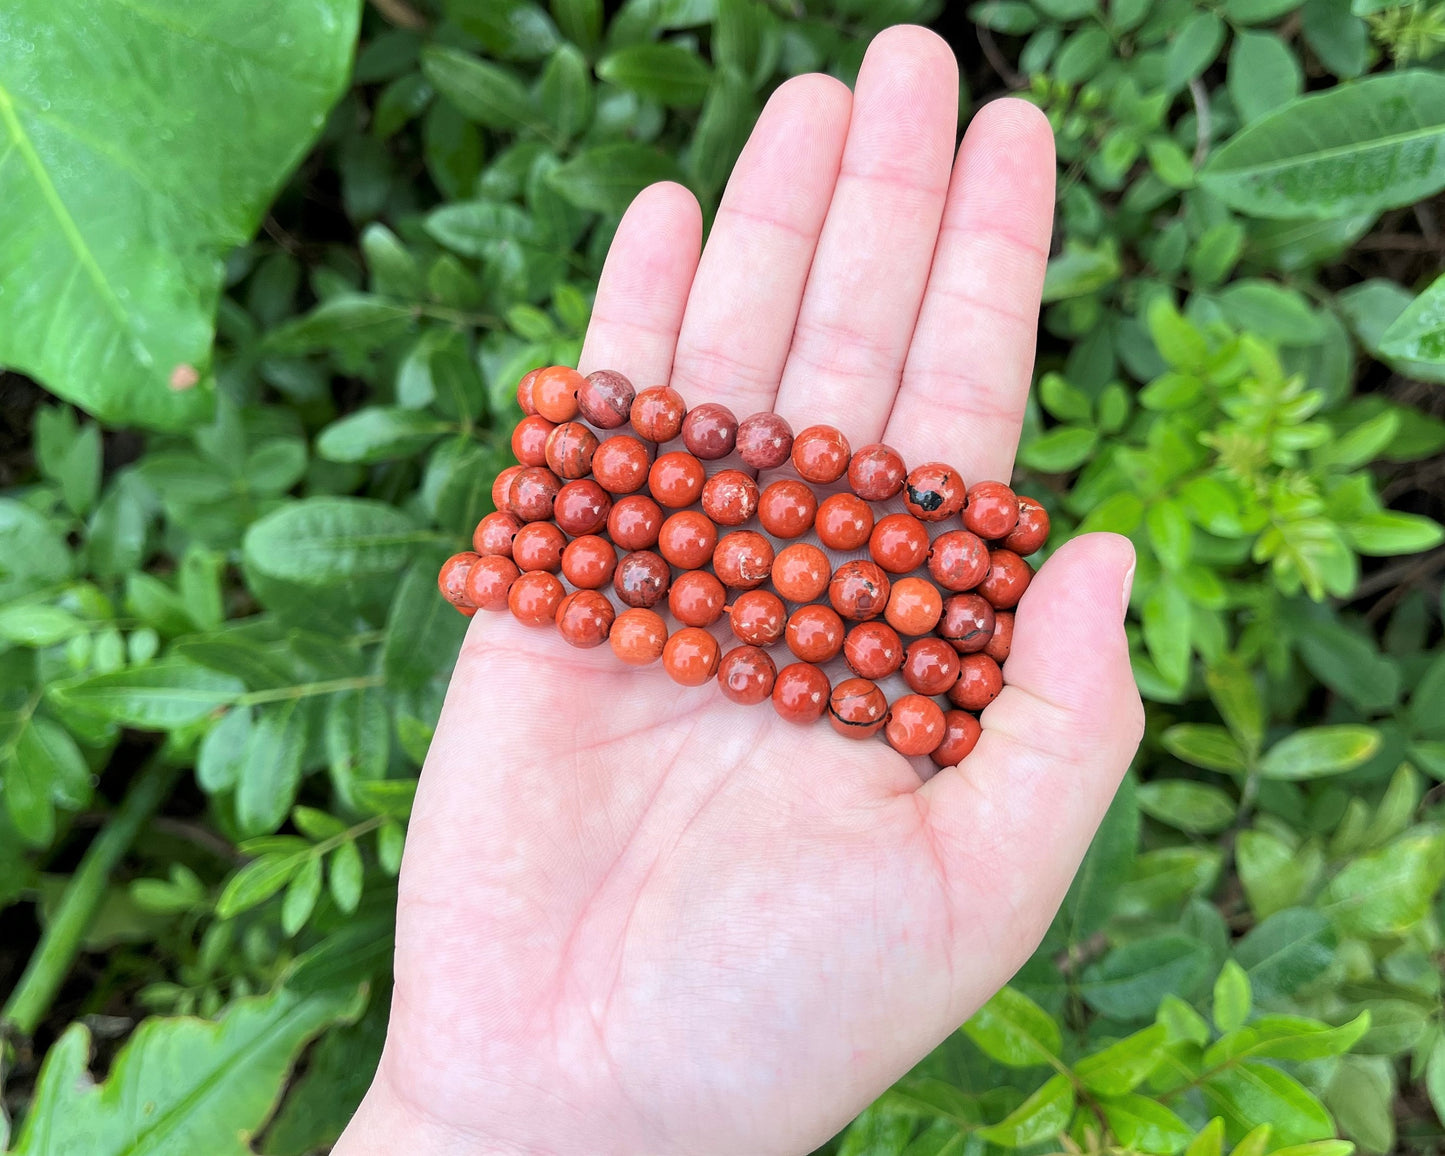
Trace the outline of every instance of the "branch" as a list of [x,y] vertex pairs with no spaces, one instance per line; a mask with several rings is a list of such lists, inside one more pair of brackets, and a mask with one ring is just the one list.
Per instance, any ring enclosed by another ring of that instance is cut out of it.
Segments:
[[1193,156],[1193,164],[1196,169],[1201,166],[1208,153],[1212,128],[1212,122],[1208,95],[1201,81],[1196,77],[1189,82],[1189,89],[1196,113],[1196,144]]

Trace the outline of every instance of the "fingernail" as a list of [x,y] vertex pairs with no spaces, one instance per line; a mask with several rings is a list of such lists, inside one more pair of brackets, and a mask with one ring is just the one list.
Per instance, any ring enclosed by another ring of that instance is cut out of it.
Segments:
[[1123,577],[1122,586],[1122,615],[1127,618],[1136,566],[1137,562],[1132,560]]

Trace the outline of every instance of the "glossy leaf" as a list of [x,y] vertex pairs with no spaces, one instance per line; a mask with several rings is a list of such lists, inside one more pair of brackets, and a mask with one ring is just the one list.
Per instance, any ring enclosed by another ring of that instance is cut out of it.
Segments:
[[1169,1031],[1165,1024],[1157,1023],[1099,1050],[1080,1058],[1073,1066],[1075,1074],[1088,1091],[1106,1096],[1122,1096],[1131,1092],[1154,1072],[1164,1058],[1163,1046],[1168,1042]]
[[1195,1133],[1175,1112],[1157,1101],[1141,1095],[1130,1094],[1102,1100],[1099,1107],[1116,1139],[1129,1150],[1166,1156],[1181,1152]]
[[963,1026],[963,1032],[992,1059],[1009,1067],[1027,1067],[1047,1063],[1058,1056],[1062,1048],[1062,1037],[1057,1021],[1025,995],[1010,987],[1003,987]]
[[378,502],[354,498],[318,497],[289,504],[251,525],[243,544],[246,561],[264,574],[309,586],[321,587],[371,575],[398,571],[408,560],[418,544],[434,536],[418,529],[412,519],[402,511]]
[[1319,1100],[1294,1078],[1279,1070],[1261,1063],[1245,1062],[1208,1077],[1202,1083],[1206,1107],[1223,1115],[1227,1123],[1242,1131],[1261,1121],[1268,1121],[1272,1130],[1272,1139],[1283,1144],[1296,1144],[1333,1137],[1334,1121]]
[[1080,990],[1084,1001],[1100,1013],[1123,1020],[1140,1019],[1152,1014],[1165,993],[1190,994],[1204,979],[1209,969],[1209,953],[1205,945],[1184,935],[1170,933],[1133,941],[1115,949],[1103,960],[1083,970]]
[[167,730],[197,722],[213,711],[234,702],[246,689],[239,679],[181,659],[167,658],[149,665],[119,670],[55,689],[52,693],[60,704],[78,707],[92,714],[126,726],[154,730]]
[[1067,1076],[1060,1074],[1049,1079],[1016,1109],[1000,1122],[978,1130],[977,1135],[990,1143],[1009,1148],[1025,1147],[1046,1140],[1052,1139],[1065,1129],[1072,1114],[1075,1100],[1074,1089]]
[[1391,357],[1445,364],[1445,276],[1440,276],[1422,291],[1385,331],[1380,340],[1380,351]]
[[1380,746],[1381,739],[1378,731],[1367,726],[1343,725],[1307,728],[1289,735],[1267,751],[1260,762],[1260,773],[1266,778],[1292,780],[1310,779],[1341,773],[1352,769],[1371,757]]

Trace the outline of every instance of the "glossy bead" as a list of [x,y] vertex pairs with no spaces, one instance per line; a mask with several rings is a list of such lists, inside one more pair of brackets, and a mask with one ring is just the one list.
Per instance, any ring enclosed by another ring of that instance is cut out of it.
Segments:
[[615,618],[615,611],[610,601],[593,589],[581,589],[566,595],[559,604],[554,616],[559,633],[572,646],[585,649],[597,647],[608,640]]
[[1011,642],[1015,619],[1014,613],[1010,611],[996,611],[994,630],[983,652],[1001,665],[1008,659],[1011,649]]
[[537,414],[533,393],[534,382],[541,371],[540,367],[529,371],[519,380],[516,390],[516,400],[524,415],[531,416]]
[[898,633],[884,622],[864,622],[850,629],[845,638],[843,653],[848,667],[857,676],[874,680],[885,678],[898,670],[903,662],[904,647]]
[[1027,556],[1037,551],[1046,543],[1050,530],[1050,521],[1048,513],[1035,499],[1019,496],[1017,500],[1019,510],[1017,524],[1003,542],[1005,548],[1021,556]]
[[569,422],[578,415],[577,392],[586,380],[575,369],[565,366],[550,366],[539,371],[532,388],[533,401],[538,414],[555,423]]
[[918,694],[900,696],[891,706],[889,719],[885,728],[885,738],[897,753],[910,757],[929,755],[938,748],[946,734],[944,711],[931,699]]
[[998,664],[985,653],[966,654],[961,658],[959,678],[947,692],[948,699],[954,706],[971,711],[981,711],[998,696],[1003,687],[1003,676]]
[[525,417],[515,426],[510,439],[512,453],[519,463],[525,466],[543,466],[547,464],[546,451],[547,439],[556,427],[553,423],[538,415]]
[[548,436],[545,444],[546,462],[549,468],[561,478],[568,480],[584,478],[590,473],[592,460],[599,443],[595,434],[582,423],[571,421],[557,426]]
[[800,660],[813,663],[824,663],[833,659],[841,652],[845,636],[845,626],[840,616],[828,607],[816,604],[798,608],[790,615],[785,628],[785,640],[790,651]]
[[907,511],[924,521],[933,522],[942,521],[956,514],[963,508],[966,498],[966,488],[963,480],[956,470],[946,464],[933,462],[921,465],[910,471],[905,481],[904,498]]
[[933,696],[946,693],[957,679],[960,668],[960,657],[946,641],[938,638],[918,638],[909,645],[905,653],[902,669],[903,679],[911,691],[924,695]]
[[1017,554],[1007,549],[990,551],[988,571],[976,590],[996,609],[1012,609],[1017,605],[1031,581],[1033,574],[1032,567]]
[[569,481],[562,485],[554,501],[554,519],[559,527],[569,534],[575,536],[600,533],[607,526],[613,499],[601,486],[591,479]]
[[760,470],[776,468],[788,460],[792,449],[793,436],[790,424],[777,413],[762,412],[751,415],[740,422],[736,433],[735,446],[742,461],[749,467]]
[[704,513],[717,525],[730,527],[743,525],[751,519],[757,511],[760,495],[757,483],[747,474],[739,470],[722,470],[706,480],[701,493],[701,504]]
[[565,590],[561,582],[553,574],[543,571],[522,573],[512,584],[508,594],[508,608],[518,621],[529,626],[544,626],[553,625],[556,610],[565,595]]
[[773,563],[771,575],[773,585],[779,595],[795,603],[808,603],[821,596],[827,588],[831,575],[830,563],[824,551],[809,543],[793,543],[777,553]]
[[494,508],[499,511],[510,512],[509,497],[512,483],[525,467],[518,465],[514,465],[501,470],[494,480],[491,490],[491,497]]
[[847,439],[840,430],[828,425],[809,426],[797,434],[793,441],[791,456],[794,467],[802,478],[815,483],[826,484],[836,481],[846,473],[851,456],[851,448]]
[[958,710],[950,710],[944,713],[944,736],[940,744],[931,754],[932,761],[940,767],[949,767],[957,765],[973,750],[981,736],[982,726],[974,715]]
[[626,551],[650,549],[656,545],[664,518],[662,510],[651,498],[641,495],[631,495],[617,500],[613,505],[607,519],[607,532],[617,547]]
[[839,683],[831,692],[828,709],[829,720],[836,732],[852,739],[867,739],[884,727],[888,718],[888,704],[883,691],[868,679],[850,678]]
[[737,589],[751,589],[761,585],[769,579],[774,558],[774,550],[767,538],[753,531],[734,531],[720,538],[713,554],[712,564],[717,577],[727,586]]
[[648,477],[649,490],[654,499],[666,508],[681,509],[698,502],[705,480],[705,470],[700,461],[689,453],[679,451],[661,455],[652,465]]
[[473,533],[473,548],[476,553],[483,556],[496,556],[511,557],[513,538],[524,523],[511,513],[498,511],[487,515],[481,519]]
[[986,544],[976,535],[966,530],[956,530],[941,534],[934,540],[927,560],[929,571],[935,581],[946,590],[957,592],[972,590],[983,578],[989,568],[989,554]]
[[621,602],[632,608],[652,608],[665,598],[671,583],[671,570],[663,558],[652,551],[643,550],[626,553],[618,560],[613,577],[613,586]]
[[555,498],[561,486],[561,480],[546,467],[527,467],[514,477],[509,492],[508,509],[524,522],[542,521],[552,518]]
[[556,573],[561,567],[562,553],[567,544],[567,536],[552,522],[541,521],[526,524],[519,529],[513,539],[511,556],[522,572],[544,571]]
[[593,479],[610,493],[619,495],[635,493],[646,484],[651,463],[649,452],[642,442],[628,435],[619,435],[602,442],[593,453],[591,466]]
[[577,399],[580,415],[594,427],[607,430],[620,428],[627,424],[636,391],[630,380],[621,373],[610,370],[599,370],[587,375],[583,384],[578,388]]
[[874,515],[868,504],[854,494],[844,492],[827,497],[819,506],[815,521],[815,528],[819,538],[826,548],[841,551],[855,551],[867,543],[874,528]]
[[696,511],[681,511],[670,516],[663,522],[657,543],[657,549],[670,564],[684,570],[695,570],[707,565],[713,558],[718,541],[717,527],[704,515]]
[[615,549],[607,539],[594,535],[588,535],[573,539],[564,549],[561,562],[563,575],[573,586],[583,589],[596,590],[605,585],[612,579],[617,560]]
[[692,570],[678,576],[672,583],[668,595],[668,607],[674,618],[686,626],[705,628],[717,622],[724,612],[726,601],[726,590],[715,576],[704,570]]
[[730,700],[741,705],[755,705],[769,698],[774,688],[777,672],[773,659],[758,646],[744,645],[729,650],[720,660],[717,676],[721,693]]
[[633,429],[637,436],[651,442],[659,444],[672,440],[679,435],[686,412],[685,402],[678,392],[666,386],[653,386],[637,393],[631,407],[630,418]]
[[733,634],[743,643],[758,647],[766,647],[774,644],[782,637],[787,617],[786,609],[780,598],[768,591],[755,589],[740,594],[728,609]]
[[738,429],[738,422],[732,411],[722,404],[707,403],[693,408],[687,412],[682,424],[681,435],[686,449],[701,460],[710,461],[725,457],[733,451]]
[[895,513],[878,520],[869,538],[869,553],[874,562],[891,574],[905,574],[919,567],[929,554],[930,540],[927,528],[921,521],[909,514]]
[[914,636],[928,634],[935,628],[943,612],[943,597],[933,584],[924,579],[916,577],[905,577],[893,581],[885,614],[886,622],[901,634]]
[[807,662],[796,662],[784,667],[777,673],[771,697],[775,711],[785,721],[800,724],[809,724],[817,721],[828,708],[831,685],[827,675],[816,666]]
[[1004,483],[995,481],[980,481],[968,487],[966,504],[963,514],[963,523],[967,529],[982,538],[993,540],[1005,538],[1017,525],[1019,514],[1019,501],[1011,488]]
[[757,512],[758,520],[768,533],[783,539],[794,539],[806,533],[813,527],[818,506],[817,495],[805,484],[792,478],[773,482],[761,491]]
[[855,452],[849,462],[848,479],[853,492],[863,500],[871,502],[888,501],[902,490],[907,473],[903,458],[891,447],[880,443],[866,446]]
[[466,605],[465,586],[468,574],[473,564],[478,560],[479,556],[473,552],[461,552],[450,557],[443,563],[438,576],[438,587],[443,597],[449,602],[456,606]]
[[859,560],[845,563],[836,570],[829,584],[829,599],[834,609],[844,618],[856,621],[866,621],[884,614],[890,592],[890,581],[882,569],[872,562]]
[[938,635],[950,644],[960,655],[984,650],[993,631],[995,620],[994,607],[978,593],[964,593],[951,596],[945,601],[942,617],[937,628]]
[[661,658],[668,635],[668,630],[664,619],[654,611],[643,608],[630,608],[617,615],[610,631],[609,641],[614,654],[627,665],[640,666],[651,664]]
[[663,665],[669,676],[681,685],[694,687],[704,685],[716,675],[720,658],[720,648],[713,636],[704,629],[686,626],[674,632],[668,639],[663,650]]
[[509,588],[519,576],[518,567],[511,559],[501,555],[487,555],[477,559],[468,572],[465,584],[465,600],[480,610],[498,611],[507,609]]

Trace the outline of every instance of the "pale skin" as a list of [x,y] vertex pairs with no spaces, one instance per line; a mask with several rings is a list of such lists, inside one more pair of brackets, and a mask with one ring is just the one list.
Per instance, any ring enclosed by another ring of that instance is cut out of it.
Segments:
[[[385,1053],[371,1090],[335,1152],[513,1156],[759,1156],[806,1153],[832,1135],[1003,985],[1039,942],[1137,745],[1143,725],[1123,628],[1134,554],[1124,538],[1088,534],[1056,551],[1019,606],[1007,687],[983,714],[983,738],[965,762],[928,780],[880,740],[858,742],[726,702],[713,687],[679,688],[657,667],[624,669],[607,647],[582,652],[498,614],[473,618],[421,780],[401,875],[395,989]],[[957,69],[947,44],[923,28],[893,27],[871,44],[854,90],[820,74],[791,79],[770,100],[733,174],[701,256],[702,217],[690,192],[670,183],[644,190],[622,221],[605,265],[580,369],[617,368],[641,385],[669,381],[691,402],[721,401],[740,415],[773,408],[799,427],[823,420],[841,427],[855,446],[885,440],[909,461],[948,460],[971,480],[1009,479],[1029,382],[1053,206],[1054,158],[1048,123],[1030,104],[1002,99],[977,112],[956,155]]]

